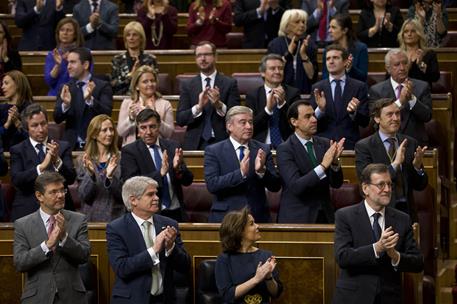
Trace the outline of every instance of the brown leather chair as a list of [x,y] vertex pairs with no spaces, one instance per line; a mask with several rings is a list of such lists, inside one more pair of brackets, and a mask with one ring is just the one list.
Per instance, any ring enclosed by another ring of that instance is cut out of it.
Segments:
[[356,204],[362,201],[363,198],[359,189],[359,185],[350,183],[345,183],[338,189],[334,188],[330,188],[330,197],[333,204],[335,210]]
[[212,202],[212,195],[208,191],[205,183],[194,183],[189,186],[183,186],[183,198],[185,207],[189,222],[207,222]]
[[240,96],[241,95],[246,94],[254,90],[260,86],[262,86],[264,83],[260,73],[233,73],[232,76],[237,82]]
[[276,223],[277,221],[277,217],[279,210],[280,201],[281,197],[281,190],[277,192],[271,192],[267,190],[266,192],[267,200],[268,204],[269,202],[269,207],[272,223]]
[[242,49],[242,46],[244,38],[244,34],[241,32],[230,32],[226,34],[226,44],[228,49]]
[[11,182],[1,182],[1,190],[3,194],[3,204],[4,202],[3,211],[3,218],[0,218],[0,222],[10,222],[11,220],[11,216],[12,206],[15,195],[15,189]]
[[[437,94],[441,93],[446,94],[449,92],[453,92],[453,76],[452,72],[448,71],[440,71],[440,76],[439,80],[433,83],[432,84],[431,92],[435,94]],[[457,35],[453,38],[457,40]]]
[[197,294],[197,304],[219,304],[223,302],[221,297],[219,295],[215,280],[215,268],[216,260],[212,259],[208,259],[201,262],[198,268],[198,283],[196,292]]
[[57,140],[61,140],[63,137],[64,132],[65,128],[65,123],[62,123],[58,124],[50,122],[49,124],[48,122],[48,134],[50,138]]
[[170,78],[168,73],[159,73],[158,76],[158,92],[159,92],[163,95],[171,95],[172,93],[172,86]]
[[70,193],[71,197],[73,201],[74,207],[76,211],[79,211],[81,207],[81,200],[78,192],[79,184],[76,180],[74,183],[68,186],[68,189]]
[[182,146],[184,139],[187,127],[186,126],[182,127],[178,125],[175,124],[173,134],[172,132],[171,139],[176,141]]
[[178,74],[177,76],[176,74],[175,82],[173,88],[173,94],[179,95],[180,93],[180,87],[182,82],[187,81],[197,75],[194,74]]

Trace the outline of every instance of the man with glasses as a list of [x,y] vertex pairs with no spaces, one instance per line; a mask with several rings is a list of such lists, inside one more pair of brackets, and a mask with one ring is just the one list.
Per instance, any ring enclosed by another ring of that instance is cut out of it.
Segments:
[[134,176],[146,176],[154,179],[158,184],[158,195],[161,203],[160,210],[161,215],[167,216],[179,222],[186,221],[186,216],[183,201],[182,185],[189,186],[193,180],[193,173],[187,168],[183,158],[183,151],[175,141],[159,138],[159,132],[161,120],[159,113],[152,109],[146,108],[139,113],[136,118],[137,132],[139,139],[123,147],[121,157],[121,175],[123,182]]
[[[37,103],[28,106],[22,113],[22,125],[28,133],[29,137],[25,140],[10,148],[11,160],[11,179],[16,191],[12,209],[12,213],[11,217],[12,221],[29,214],[37,210],[39,206],[34,190],[35,179],[46,171],[53,171],[58,172],[65,178],[65,185],[72,184],[75,180],[76,174],[72,159],[71,148],[68,142],[55,140],[48,136],[48,122],[46,109]],[[74,210],[73,202],[70,194],[65,196],[65,209],[70,210]]]
[[202,41],[195,48],[196,63],[199,69],[199,74],[187,81],[185,81],[181,84],[179,105],[176,113],[176,121],[179,126],[187,126],[183,147],[186,150],[202,150],[208,145],[225,139],[228,135],[225,128],[225,116],[229,108],[240,104],[239,94],[237,84],[235,80],[229,77],[223,75],[216,70],[216,49],[215,45],[207,41]]
[[411,216],[413,221],[417,222],[417,217],[413,194],[413,190],[421,191],[427,186],[428,182],[427,175],[423,169],[423,156],[427,147],[420,147],[414,138],[398,133],[401,122],[401,110],[395,103],[394,98],[385,98],[375,101],[372,110],[372,115],[378,127],[378,131],[374,134],[357,142],[355,146],[355,160],[357,173],[360,179],[363,170],[368,164],[375,163],[382,163],[388,166],[393,185],[391,200],[391,206],[407,213]]
[[404,303],[401,286],[402,278],[401,272],[422,272],[424,264],[423,257],[414,240],[410,217],[406,214],[389,206],[393,185],[389,172],[391,171],[387,165],[374,163],[367,166],[360,175],[361,186],[365,199],[361,203],[340,209],[335,214],[335,256],[341,271],[337,281],[333,300],[333,304],[354,303]]
[[39,210],[14,222],[14,264],[17,270],[27,274],[24,289],[21,299],[23,303],[86,303],[86,291],[79,272],[79,265],[87,262],[90,255],[90,244],[88,238],[87,220],[83,214],[64,210],[65,196],[67,190],[64,185],[65,180],[58,172],[45,172],[36,178],[35,185],[35,195],[39,203]]

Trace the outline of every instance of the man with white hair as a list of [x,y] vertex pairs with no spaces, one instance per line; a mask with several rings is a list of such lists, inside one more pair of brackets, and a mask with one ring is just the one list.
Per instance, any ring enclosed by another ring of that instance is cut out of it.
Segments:
[[429,84],[420,80],[408,78],[409,64],[408,56],[405,51],[398,49],[392,49],[385,55],[385,65],[387,72],[392,76],[388,79],[372,86],[369,91],[369,102],[371,106],[377,100],[383,98],[395,98],[395,103],[401,110],[401,124],[398,132],[413,137],[418,141],[420,146],[424,146],[428,144],[429,139],[425,130],[425,123],[431,120],[432,116],[432,100]]
[[173,270],[184,273],[190,270],[190,258],[184,248],[178,229],[178,224],[175,220],[156,214],[159,210],[159,198],[157,194],[158,183],[154,179],[143,176],[134,176],[125,182],[122,189],[122,196],[126,207],[129,212],[108,224],[106,230],[107,245],[110,263],[116,276],[116,280],[112,290],[111,303],[176,303],[175,289],[173,281]]

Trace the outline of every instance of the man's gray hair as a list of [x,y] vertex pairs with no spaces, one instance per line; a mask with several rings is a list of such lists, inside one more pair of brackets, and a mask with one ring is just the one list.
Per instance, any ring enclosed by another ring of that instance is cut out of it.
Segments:
[[266,71],[266,67],[267,61],[272,60],[278,60],[282,62],[284,68],[284,61],[283,57],[277,54],[276,54],[270,53],[272,54],[268,54],[262,57],[261,62],[259,66],[259,72],[263,73]]
[[253,111],[249,107],[243,106],[234,106],[227,111],[226,116],[226,123],[229,123],[233,117],[234,116],[240,114],[249,114],[253,115]]
[[122,196],[124,204],[128,211],[132,211],[132,207],[129,198],[132,196],[138,199],[143,195],[147,187],[151,185],[158,187],[158,183],[153,179],[149,177],[143,176],[135,176],[126,180],[122,188]]
[[[390,64],[391,56],[399,54],[403,54],[407,59],[408,57],[406,51],[403,50],[398,48],[393,48],[395,49],[391,49],[386,53],[385,58],[385,64],[386,68],[390,68]],[[408,60],[409,62],[409,59]]]

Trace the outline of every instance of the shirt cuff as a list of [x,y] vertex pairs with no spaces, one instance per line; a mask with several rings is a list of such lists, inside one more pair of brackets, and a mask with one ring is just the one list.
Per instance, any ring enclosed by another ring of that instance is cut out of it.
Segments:
[[399,99],[398,99],[394,102],[400,109],[402,106],[402,105]]
[[34,10],[36,14],[40,14],[41,12],[42,11],[38,11],[37,6],[34,6],[33,9]]
[[258,19],[259,19],[263,17],[260,13],[260,9],[258,8],[257,7],[256,11]]
[[44,240],[40,245],[40,246],[46,256],[50,250],[51,249],[46,246],[46,242]]
[[372,244],[374,253],[376,259],[379,259],[380,257],[377,253],[376,249],[375,248],[375,243],[373,243],[373,246]]
[[154,266],[159,264],[160,262],[158,255],[156,254],[152,247],[150,248],[147,249],[147,250],[150,255],[152,260],[153,260],[153,264]]
[[70,109],[71,105],[69,106],[65,106],[65,104],[63,103],[61,104],[62,112],[65,113]]
[[225,117],[227,111],[227,107],[223,102],[223,106],[219,109],[216,110],[218,111],[216,111],[219,116],[224,117]]
[[85,100],[86,105],[89,106],[93,106],[94,101],[94,97],[92,95],[89,99]]
[[62,247],[64,246],[68,237],[68,233],[66,231],[65,237],[60,241],[59,242],[59,246]]
[[55,169],[55,171],[59,171],[63,164],[63,162],[61,158],[59,156],[56,161],[53,165]]
[[198,106],[196,105],[194,105],[191,109],[193,118],[196,118],[200,116],[201,114],[202,116],[202,111],[199,112],[198,110]]
[[318,119],[324,115],[324,112],[321,111],[319,107],[318,106],[315,110],[315,115],[317,119]]
[[273,112],[268,110],[268,107],[267,109],[266,105],[264,109],[267,114],[271,116],[273,115]]
[[38,177],[40,175],[41,175],[42,172],[40,171],[39,166],[38,164],[36,167]]
[[326,176],[325,172],[322,166],[320,165],[319,165],[315,167],[314,170],[316,174],[319,178],[321,180],[325,178]]
[[411,109],[412,111],[412,109],[415,105],[417,101],[417,99],[413,94],[411,100],[409,100],[410,111]]
[[395,268],[397,268],[400,262],[401,256],[400,254],[399,257],[399,258],[396,264],[395,262],[394,264],[393,260],[391,260],[391,265]]
[[89,22],[86,26],[86,30],[89,34],[95,31],[94,30],[94,29],[90,23]]
[[172,254],[172,252],[175,247],[175,243],[173,242],[172,248],[168,250],[165,251],[165,256],[168,257]]

